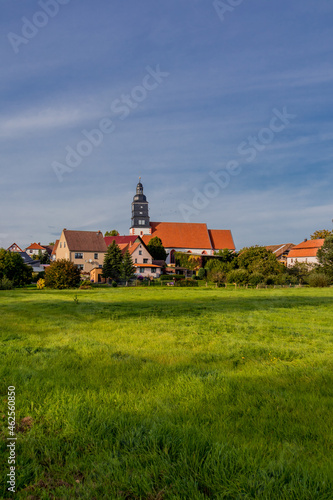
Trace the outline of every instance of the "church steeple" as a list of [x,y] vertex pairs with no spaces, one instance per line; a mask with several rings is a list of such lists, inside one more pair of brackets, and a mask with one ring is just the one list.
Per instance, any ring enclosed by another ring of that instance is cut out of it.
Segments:
[[136,188],[136,193],[133,198],[132,207],[132,215],[131,222],[130,234],[137,235],[141,236],[145,234],[151,234],[150,221],[149,217],[148,202],[145,195],[143,193],[143,186],[141,182],[141,177],[139,177],[139,181]]

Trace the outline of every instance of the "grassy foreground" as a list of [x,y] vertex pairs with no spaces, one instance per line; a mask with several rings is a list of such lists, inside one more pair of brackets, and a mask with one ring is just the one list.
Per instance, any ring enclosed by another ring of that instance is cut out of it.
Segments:
[[[41,499],[203,499],[332,499],[333,483],[333,289],[250,290],[137,288],[78,291],[18,290],[0,293],[0,369],[1,387],[0,410],[0,498]],[[6,491],[8,466],[6,393],[8,386],[16,386],[17,422],[17,492],[14,496]]]

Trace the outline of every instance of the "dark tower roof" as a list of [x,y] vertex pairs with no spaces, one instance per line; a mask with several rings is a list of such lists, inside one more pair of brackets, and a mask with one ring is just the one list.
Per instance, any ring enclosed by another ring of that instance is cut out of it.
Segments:
[[133,198],[133,201],[142,202],[147,202],[146,197],[143,193],[143,186],[141,182],[141,177],[139,177],[139,181],[136,188],[136,194]]

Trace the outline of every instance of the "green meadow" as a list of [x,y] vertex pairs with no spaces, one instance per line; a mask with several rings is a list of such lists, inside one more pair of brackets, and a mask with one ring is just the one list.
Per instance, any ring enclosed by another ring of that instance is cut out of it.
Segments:
[[[246,499],[325,500],[333,497],[333,289],[246,289],[200,288],[196,289],[150,287],[59,291],[28,289],[0,292],[0,369],[1,387],[0,410],[0,497],[24,499],[192,499]],[[9,494],[6,483],[8,470],[7,386],[16,387],[16,494]]]

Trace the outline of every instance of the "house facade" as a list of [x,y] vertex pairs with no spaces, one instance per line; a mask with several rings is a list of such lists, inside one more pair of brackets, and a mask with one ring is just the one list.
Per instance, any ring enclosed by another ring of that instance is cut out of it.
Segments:
[[80,269],[82,273],[89,273],[94,268],[102,268],[105,254],[107,250],[107,247],[102,234],[101,231],[76,231],[64,229],[59,239],[55,252],[55,260],[65,259],[71,261]]
[[287,266],[291,267],[297,263],[318,264],[317,253],[319,249],[323,246],[325,239],[316,239],[314,240],[305,240],[301,243],[293,247],[289,253],[287,257]]
[[30,246],[25,249],[25,252],[30,256],[34,255],[38,256],[39,254],[39,252],[45,253],[46,252],[46,248],[39,243],[32,243]]
[[287,258],[290,252],[295,246],[294,244],[290,243],[287,244],[273,245],[266,246],[265,248],[270,251],[276,256],[277,260],[286,266],[287,264]]

